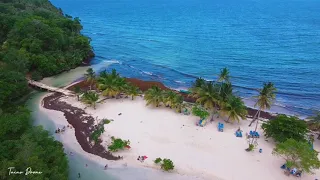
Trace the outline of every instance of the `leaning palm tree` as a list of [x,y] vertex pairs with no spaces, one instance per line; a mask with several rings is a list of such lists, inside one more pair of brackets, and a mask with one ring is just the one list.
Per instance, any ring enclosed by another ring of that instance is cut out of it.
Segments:
[[207,82],[206,85],[200,88],[198,93],[198,97],[196,101],[198,103],[199,103],[205,107],[205,108],[210,109],[212,110],[212,114],[211,121],[213,120],[213,117],[217,110],[216,108],[216,104],[219,102],[219,98],[218,87],[213,84],[212,82]]
[[146,105],[148,105],[152,104],[157,107],[159,106],[163,99],[163,94],[162,90],[158,87],[156,86],[151,87],[153,88],[148,89],[145,93],[144,99],[148,102],[147,103]]
[[249,125],[250,126],[251,126],[253,122],[260,118],[260,112],[264,110],[270,109],[272,104],[275,99],[276,96],[275,91],[276,93],[276,88],[275,88],[273,83],[272,82],[268,82],[263,84],[263,88],[259,90],[259,95],[254,97],[258,100],[254,106],[259,108],[259,109],[255,115],[253,119]]
[[[253,118],[253,119],[249,125],[249,128],[255,120],[256,122],[255,130],[253,131],[257,131],[258,125],[258,120],[260,117],[260,112],[267,109],[270,109],[272,104],[275,99],[276,95],[275,96],[276,89],[274,86],[274,84],[270,82],[263,84],[263,88],[259,90],[259,95],[254,98],[257,98],[257,103],[256,101],[255,107],[259,107],[259,109]],[[248,148],[249,150],[251,146],[254,146],[254,144],[256,137],[254,136],[250,142],[249,140],[249,148]]]
[[236,121],[240,122],[240,119],[246,119],[247,112],[246,107],[244,103],[241,99],[241,98],[235,96],[231,96],[230,98],[229,96],[227,103],[222,107],[221,112],[224,115],[228,117],[227,121],[225,122],[229,122],[231,120],[232,122]]
[[99,96],[96,92],[92,91],[88,91],[86,92],[85,92],[81,99],[85,104],[90,104],[88,105],[93,106],[94,110],[96,107],[96,102],[98,101],[99,97]]
[[163,103],[168,107],[172,108],[175,102],[175,100],[177,96],[178,95],[174,92],[170,90],[166,90],[168,91],[164,91],[163,94]]
[[139,92],[139,88],[135,86],[129,85],[128,85],[125,91],[125,92],[129,97],[130,95],[133,101],[134,99],[135,98],[133,97],[138,96]]
[[94,83],[95,79],[95,73],[92,68],[88,68],[90,69],[87,69],[85,76],[87,84],[88,83],[90,83],[90,91],[92,88],[92,84]]
[[218,78],[218,82],[224,82],[228,83],[230,79],[229,71],[226,67],[222,69],[221,68],[220,74]]
[[200,77],[201,78],[197,78],[194,83],[193,83],[191,88],[188,90],[191,92],[190,96],[197,98],[200,90],[202,87],[206,85],[206,80],[204,80],[204,79]]

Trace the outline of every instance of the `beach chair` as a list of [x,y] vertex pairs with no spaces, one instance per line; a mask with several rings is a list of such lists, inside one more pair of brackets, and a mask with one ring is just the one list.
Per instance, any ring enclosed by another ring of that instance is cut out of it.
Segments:
[[224,126],[224,124],[219,122],[218,125],[218,131],[223,132]]
[[202,126],[203,120],[204,119],[200,119],[196,124],[198,126]]
[[242,137],[242,132],[240,131],[236,131],[236,137]]

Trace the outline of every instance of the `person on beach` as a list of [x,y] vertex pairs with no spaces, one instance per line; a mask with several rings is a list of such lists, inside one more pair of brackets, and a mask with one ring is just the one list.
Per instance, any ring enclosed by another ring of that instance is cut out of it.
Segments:
[[87,167],[88,167],[87,163],[86,166]]
[[73,152],[70,152],[70,155],[73,156]]
[[104,168],[104,170],[107,170],[108,166],[108,164],[106,164]]
[[140,161],[140,158],[142,157],[138,156],[137,160]]

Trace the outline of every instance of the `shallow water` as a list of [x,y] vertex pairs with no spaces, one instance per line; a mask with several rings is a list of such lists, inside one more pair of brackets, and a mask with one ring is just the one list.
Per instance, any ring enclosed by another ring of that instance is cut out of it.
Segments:
[[263,82],[269,81],[274,82],[278,89],[277,100],[275,109],[303,116],[310,115],[312,111],[320,108],[320,80],[319,76],[320,68],[320,1],[312,0],[271,0],[267,1],[261,0],[156,0],[152,1],[146,0],[52,0],[53,4],[61,8],[68,14],[81,19],[84,27],[83,33],[91,38],[94,49],[97,56],[92,63],[98,63],[114,59],[120,62],[109,67],[116,68],[122,75],[150,80],[160,81],[173,88],[187,88],[196,77],[201,76],[209,80],[215,80],[221,68],[226,67],[230,69],[233,83],[236,87],[237,93],[251,101],[250,97],[256,93],[255,89],[261,87]]

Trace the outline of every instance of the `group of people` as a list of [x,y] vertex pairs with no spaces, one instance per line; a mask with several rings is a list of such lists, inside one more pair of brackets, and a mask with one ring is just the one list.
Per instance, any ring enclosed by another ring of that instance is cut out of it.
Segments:
[[285,169],[285,173],[288,175],[292,174],[293,175],[297,177],[301,177],[302,170],[301,172],[301,170],[297,170],[297,168],[293,168],[291,169],[286,166],[286,164],[285,164],[280,167],[283,169]]
[[66,128],[65,129],[65,125],[62,129],[58,128],[59,129],[55,130],[55,133],[60,133],[64,132]]
[[137,160],[141,162],[141,163],[144,162],[145,159],[147,159],[147,156],[138,156]]
[[[62,126],[64,127],[62,129],[58,128],[59,129],[55,130],[55,133],[61,133],[65,131],[66,130],[66,126]],[[71,129],[72,129],[72,126],[68,124],[67,127]]]

